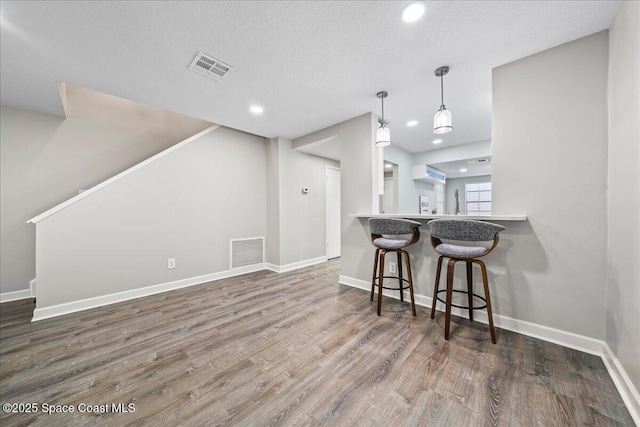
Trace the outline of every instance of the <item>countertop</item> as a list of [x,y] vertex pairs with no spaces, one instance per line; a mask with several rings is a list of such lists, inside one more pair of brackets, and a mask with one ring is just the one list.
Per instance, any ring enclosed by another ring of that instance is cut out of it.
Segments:
[[526,221],[528,216],[519,214],[509,215],[491,215],[483,216],[461,215],[450,215],[428,214],[382,214],[360,213],[355,214],[349,214],[350,217],[367,218],[401,218],[417,220],[444,219],[466,219],[477,220],[500,221]]

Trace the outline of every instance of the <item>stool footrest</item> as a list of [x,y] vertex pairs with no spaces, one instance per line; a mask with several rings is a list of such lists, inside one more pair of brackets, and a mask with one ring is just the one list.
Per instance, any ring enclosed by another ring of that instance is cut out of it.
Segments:
[[[484,309],[487,307],[486,304],[486,299],[478,294],[472,293],[473,297],[477,298],[485,302],[485,305],[476,307],[476,306],[471,307],[467,306],[463,306],[451,303],[451,306],[454,307],[464,309],[468,309],[470,308],[474,310],[479,309]],[[469,295],[467,291],[459,290],[455,290],[455,289],[451,291],[457,293],[461,293],[465,295]],[[440,298],[436,295],[436,299],[441,302],[445,304],[446,304],[446,300],[444,300]],[[440,290],[436,293],[439,294],[447,291],[446,290],[446,289],[442,290]]]
[[[398,291],[401,290],[409,289],[409,286],[403,286],[402,288],[398,287],[392,287],[382,286],[383,289],[392,290]],[[398,280],[402,280],[404,282],[408,283],[408,280],[403,278],[400,279],[399,277],[395,276],[383,276],[384,279]],[[377,289],[379,281],[378,283],[379,276],[376,276],[373,283]]]

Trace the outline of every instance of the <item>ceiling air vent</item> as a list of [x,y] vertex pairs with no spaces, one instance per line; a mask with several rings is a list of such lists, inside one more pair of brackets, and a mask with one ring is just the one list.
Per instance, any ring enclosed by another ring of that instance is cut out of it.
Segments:
[[225,76],[233,69],[233,67],[202,52],[198,52],[189,67],[193,71],[217,81],[222,81]]
[[476,159],[467,161],[468,164],[473,164],[489,162],[489,159],[485,158],[481,159]]

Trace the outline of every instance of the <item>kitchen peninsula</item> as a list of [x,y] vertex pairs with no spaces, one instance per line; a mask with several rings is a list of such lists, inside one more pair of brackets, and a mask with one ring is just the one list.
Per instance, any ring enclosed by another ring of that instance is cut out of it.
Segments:
[[449,215],[427,214],[414,214],[350,214],[349,217],[366,218],[402,218],[416,220],[447,219],[466,219],[475,220],[498,221],[527,221],[527,215],[484,215],[480,216],[468,215]]

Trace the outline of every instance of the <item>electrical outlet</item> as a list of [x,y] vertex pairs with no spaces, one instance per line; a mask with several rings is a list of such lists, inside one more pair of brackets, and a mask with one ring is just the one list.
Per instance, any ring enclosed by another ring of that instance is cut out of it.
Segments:
[[389,262],[389,273],[392,274],[397,274],[397,263],[395,262]]
[[167,268],[170,269],[175,269],[176,267],[176,262],[175,258],[169,258],[167,262]]

